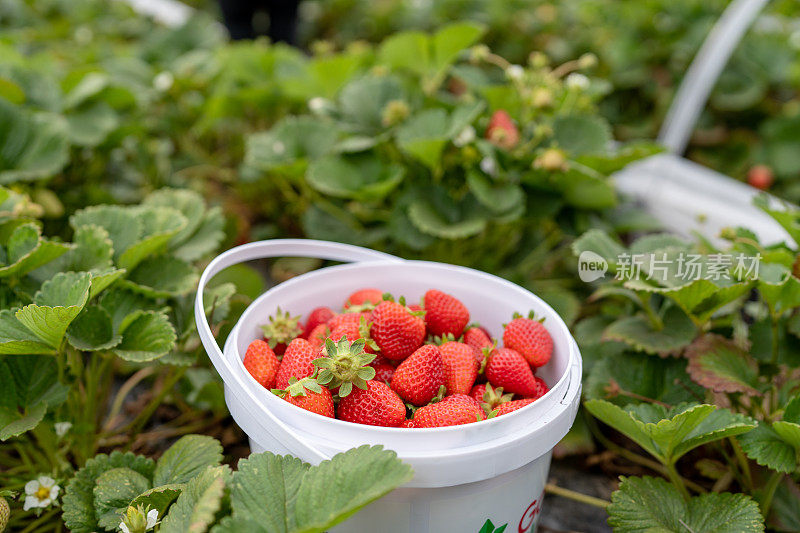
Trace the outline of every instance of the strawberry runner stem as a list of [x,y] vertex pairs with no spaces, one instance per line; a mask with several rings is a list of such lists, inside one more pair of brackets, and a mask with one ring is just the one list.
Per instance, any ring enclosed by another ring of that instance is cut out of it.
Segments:
[[582,503],[605,509],[607,507],[612,503],[610,501],[588,495],[558,486],[552,483],[546,483],[544,492],[558,496],[563,497]]

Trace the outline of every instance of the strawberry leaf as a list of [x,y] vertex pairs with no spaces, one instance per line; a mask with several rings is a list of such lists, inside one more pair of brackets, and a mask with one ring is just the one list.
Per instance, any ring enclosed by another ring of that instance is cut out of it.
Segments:
[[11,310],[5,309],[0,311],[0,354],[51,354],[55,352],[54,348],[44,342],[21,322],[17,318]]
[[167,316],[161,312],[139,310],[132,313],[125,318],[119,328],[119,332],[123,340],[112,350],[115,354],[124,359],[136,362],[142,362],[156,359],[166,354],[173,348],[176,338],[176,333]]
[[780,472],[789,473],[794,471],[797,466],[797,450],[792,444],[788,442],[769,425],[763,422],[759,422],[758,426],[753,430],[738,437],[742,449],[748,457],[759,464]]
[[358,156],[328,156],[312,162],[307,172],[306,179],[309,185],[321,193],[339,198],[367,201],[379,200],[385,197],[395,189],[402,181],[405,175],[405,169],[398,165],[389,165],[372,156],[356,155]]
[[209,529],[215,518],[216,513],[221,508],[226,486],[230,481],[231,473],[227,466],[212,466],[207,468],[187,483],[175,502],[169,509],[167,516],[163,519],[159,531],[163,533],[176,533],[193,532],[200,533]]
[[38,337],[52,348],[58,349],[69,325],[79,314],[88,300],[92,274],[69,272],[58,274],[44,283],[34,297],[34,303],[28,305],[15,313],[16,318]]
[[234,473],[231,488],[232,517],[221,524],[221,531],[241,531],[245,525],[248,531],[321,533],[346,519],[363,507],[409,480],[412,475],[410,467],[398,460],[394,452],[384,450],[379,446],[370,447],[366,445],[336,455],[330,460],[313,467],[291,456],[279,456],[269,453],[255,454],[240,461],[238,471]]
[[648,318],[641,314],[620,318],[608,326],[603,332],[603,341],[617,341],[625,343],[637,350],[656,355],[665,356],[675,354],[691,343],[697,332],[695,325],[685,313],[677,307],[673,306],[666,311],[662,319],[664,326],[660,329],[656,329]]
[[210,466],[218,466],[222,460],[222,447],[219,442],[211,437],[202,435],[187,435],[175,442],[157,461],[153,477],[153,484],[157,486],[167,484],[175,484],[186,483]]
[[47,406],[43,401],[25,408],[21,414],[16,408],[12,409],[4,407],[0,407],[0,442],[22,434],[36,427],[42,420],[46,414]]
[[606,121],[599,116],[591,115],[565,115],[557,117],[553,124],[553,134],[555,143],[562,149],[574,156],[602,153],[606,151],[612,138],[610,127]]
[[[129,452],[124,454],[117,451],[109,455],[100,454],[89,460],[70,480],[65,489],[65,493],[62,502],[63,518],[68,529],[74,533],[90,533],[96,531],[98,527],[97,517],[95,512],[93,491],[99,478],[104,472],[123,467],[137,472],[146,478],[151,478],[155,465],[152,460]],[[119,524],[119,519],[114,526]]]
[[70,325],[66,334],[67,339],[72,346],[78,350],[89,351],[107,350],[119,344],[122,340],[121,336],[114,334],[113,325],[109,313],[99,306],[87,306]]
[[758,387],[758,365],[747,352],[731,341],[718,335],[708,334],[695,340],[687,349],[685,354],[689,361],[687,371],[694,381],[706,388],[718,392],[740,392],[751,396],[759,394]]
[[639,478],[622,476],[620,488],[612,494],[612,503],[607,509],[609,515],[608,522],[616,531],[637,532],[675,532],[692,531],[696,532],[735,533],[760,532],[764,531],[764,521],[757,503],[751,498],[743,494],[719,493],[709,493],[684,500],[676,488],[664,480],[647,476]]
[[614,240],[604,231],[597,229],[591,229],[582,235],[572,243],[572,252],[577,256],[584,252],[592,252],[601,256],[608,264],[610,269],[613,271],[617,263],[619,256],[626,252],[626,248]]
[[6,264],[0,267],[0,278],[6,278],[12,276],[20,277],[58,258],[70,250],[70,245],[46,240],[41,238],[41,231],[38,225],[31,223],[17,226],[9,237],[6,243],[7,253]]
[[590,400],[585,403],[586,408],[597,418],[628,437],[665,464],[672,464],[688,451],[706,443],[747,432],[756,426],[756,422],[745,416],[707,404],[678,406],[670,410],[658,405],[646,404],[628,407],[624,409],[604,400]]
[[117,529],[121,519],[121,515],[133,499],[150,488],[151,482],[147,477],[136,471],[126,467],[118,467],[104,472],[97,477],[93,491],[93,498],[94,511],[97,517],[98,526],[112,532]]

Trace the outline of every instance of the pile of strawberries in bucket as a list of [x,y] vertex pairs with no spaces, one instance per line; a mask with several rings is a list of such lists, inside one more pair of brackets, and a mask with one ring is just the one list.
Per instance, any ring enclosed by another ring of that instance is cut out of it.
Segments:
[[504,328],[501,347],[483,327],[470,324],[469,309],[455,297],[434,289],[427,291],[420,303],[407,305],[402,297],[398,301],[377,289],[363,289],[349,295],[340,314],[327,307],[315,308],[302,326],[300,319],[280,310],[263,326],[264,340],[255,340],[249,345],[243,362],[250,375],[263,386],[293,405],[320,415],[354,423],[378,426],[412,428],[430,428],[472,423],[503,415],[529,405],[548,391],[546,383],[535,372],[550,360],[554,342],[541,321],[516,314]]

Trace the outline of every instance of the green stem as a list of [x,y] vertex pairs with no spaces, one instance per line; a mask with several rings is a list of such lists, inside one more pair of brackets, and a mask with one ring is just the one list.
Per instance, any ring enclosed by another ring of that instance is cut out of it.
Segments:
[[[135,435],[139,433],[166,396],[171,392],[173,387],[181,378],[184,374],[187,367],[182,367],[178,369],[171,369],[170,373],[165,380],[160,390],[157,395],[153,397],[150,401],[134,420],[129,423],[124,430],[131,435]],[[133,440],[133,438],[126,447],[128,450]]]
[[684,498],[687,502],[690,498],[690,495],[686,486],[683,479],[677,471],[674,463],[670,463],[665,465],[666,474],[669,479],[678,490]]
[[741,472],[744,477],[744,483],[746,484],[746,488],[752,491],[754,486],[750,469],[750,465],[748,460],[737,440],[732,437],[728,437],[739,465]]
[[771,326],[772,342],[771,346],[772,350],[770,363],[773,365],[777,364],[778,360],[779,352],[779,324],[778,317],[775,313],[770,310],[771,322]]
[[664,328],[663,320],[655,313],[650,304],[649,300],[649,296],[644,296],[641,294],[637,294],[641,304],[642,309],[644,310],[647,316],[654,328],[659,331]]
[[762,514],[766,520],[768,518],[770,509],[776,490],[783,478],[783,474],[779,472],[773,472],[766,485],[765,486],[763,495],[759,502],[760,504]]
[[547,483],[545,486],[545,492],[570,499],[582,503],[605,509],[607,507],[611,504],[611,502],[558,486],[552,483]]
[[[668,478],[667,470],[662,463],[649,459],[618,445],[607,438],[601,433],[594,420],[590,417],[586,417],[588,427],[595,438],[608,450],[633,463],[646,467]],[[689,479],[681,478],[685,485],[698,493],[704,493],[708,491],[705,488]]]

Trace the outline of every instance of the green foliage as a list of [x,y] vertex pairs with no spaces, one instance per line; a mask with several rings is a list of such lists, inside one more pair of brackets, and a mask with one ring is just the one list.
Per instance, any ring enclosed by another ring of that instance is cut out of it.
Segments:
[[398,460],[394,452],[386,451],[379,446],[371,447],[366,445],[335,456],[330,460],[313,467],[293,457],[260,454],[241,461],[232,481],[231,496],[232,516],[221,523],[220,531],[238,531],[244,528],[252,531],[275,532],[322,532],[343,521],[364,506],[411,479],[411,468]]
[[620,489],[613,494],[612,503],[608,508],[609,516],[608,522],[616,531],[645,532],[679,532],[683,531],[726,532],[764,532],[764,520],[755,501],[742,494],[720,493],[711,493],[697,496],[685,501],[676,489],[663,480],[651,477],[631,478],[622,477]]

